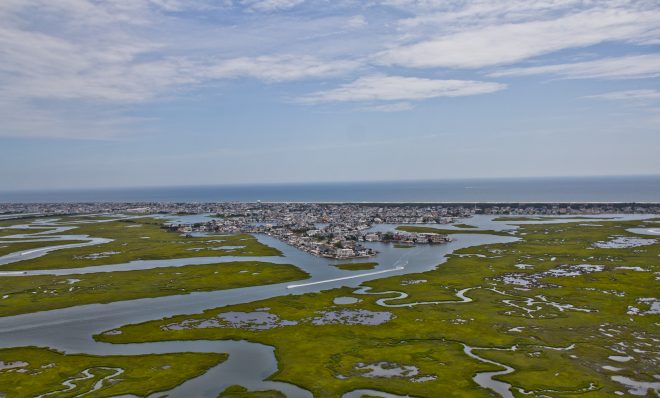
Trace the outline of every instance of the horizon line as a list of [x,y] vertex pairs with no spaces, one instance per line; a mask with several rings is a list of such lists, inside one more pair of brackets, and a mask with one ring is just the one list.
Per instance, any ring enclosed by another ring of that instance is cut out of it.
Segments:
[[405,183],[463,181],[486,181],[509,180],[541,180],[564,179],[596,179],[619,178],[660,178],[660,174],[628,174],[626,175],[587,175],[565,176],[526,176],[504,177],[449,177],[433,179],[408,179],[343,180],[319,181],[275,182],[256,182],[234,183],[200,184],[164,185],[141,185],[119,186],[79,187],[47,188],[24,188],[5,190],[0,190],[0,194],[7,194],[33,192],[94,191],[126,190],[141,189],[193,188],[241,187],[278,186],[292,186],[315,185],[367,184],[390,183]]

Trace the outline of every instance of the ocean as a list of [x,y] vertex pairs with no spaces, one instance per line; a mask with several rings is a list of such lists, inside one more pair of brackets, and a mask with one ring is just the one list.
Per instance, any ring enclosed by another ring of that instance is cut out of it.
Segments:
[[417,181],[283,184],[281,184],[127,188],[76,190],[26,191],[0,192],[0,203],[15,202],[215,202],[231,201],[252,202],[258,201],[271,202],[492,202],[660,202],[660,176],[621,177],[524,178]]

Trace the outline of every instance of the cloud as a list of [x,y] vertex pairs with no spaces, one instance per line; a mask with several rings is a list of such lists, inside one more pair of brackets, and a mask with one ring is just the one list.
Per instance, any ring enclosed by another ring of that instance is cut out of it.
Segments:
[[[518,0],[496,1],[490,0],[454,1],[450,0],[428,1],[400,0],[391,0],[383,3],[416,14],[411,17],[404,18],[397,23],[402,30],[430,27],[447,31],[466,29],[466,27],[482,26],[514,22],[555,18],[562,13],[581,11],[585,4],[583,0],[552,0],[540,1]],[[609,2],[602,0],[599,4],[605,6]]]
[[152,5],[159,7],[166,11],[171,12],[200,11],[207,11],[217,9],[230,7],[232,4],[231,0],[220,0],[216,1],[200,0],[148,0]]
[[311,103],[354,101],[389,101],[418,100],[439,97],[453,97],[474,95],[490,93],[504,89],[505,85],[500,83],[464,80],[438,80],[412,77],[392,76],[378,74],[359,78],[352,82],[331,90],[315,92],[303,98],[301,102]]
[[361,64],[355,61],[339,60],[322,60],[312,56],[304,55],[282,55],[278,56],[243,57],[221,61],[207,68],[204,74],[210,78],[223,78],[250,77],[269,82],[278,82],[336,75],[357,69]]
[[0,117],[3,121],[0,131],[0,137],[44,138],[53,139],[70,139],[109,140],[137,133],[144,133],[149,129],[142,127],[135,127],[149,121],[148,119],[125,115],[123,112],[117,110],[64,101],[53,105],[35,105],[29,102],[14,99],[0,98]]
[[24,27],[34,31],[49,28],[56,28],[61,21],[67,21],[67,25],[73,30],[83,27],[89,27],[97,29],[106,27],[112,24],[143,25],[147,24],[153,12],[152,8],[165,10],[174,6],[175,0],[137,0],[131,1],[123,0],[99,2],[84,0],[51,1],[47,0],[3,0],[0,4],[0,18],[5,24],[10,21],[19,23]]
[[78,99],[125,103],[143,102],[165,95],[180,87],[194,85],[214,80],[244,77],[270,82],[279,82],[335,75],[356,69],[360,63],[353,61],[320,59],[309,55],[283,55],[229,58],[193,56],[170,56],[159,54],[161,46],[156,43],[112,32],[89,43],[41,33],[8,28],[0,28],[0,59],[4,60],[0,65],[0,79],[3,83],[0,94],[17,98],[51,99]]
[[241,4],[248,7],[250,9],[256,11],[270,12],[280,10],[284,10],[292,8],[301,4],[306,0],[241,0]]
[[419,68],[445,67],[452,68],[473,68],[514,63],[533,57],[569,48],[584,47],[605,42],[623,42],[647,40],[660,34],[657,28],[660,23],[660,10],[641,11],[622,9],[608,9],[606,10],[591,10],[560,17],[555,19],[517,23],[508,23],[477,28],[425,40],[412,44],[398,46],[384,51],[377,55],[376,60],[385,64]]
[[410,110],[414,109],[414,105],[409,102],[397,102],[393,103],[389,103],[378,105],[366,106],[362,108],[362,110],[376,112],[398,112]]
[[[0,100],[23,105],[3,115],[12,119],[12,132],[28,129],[30,118],[61,127],[62,135],[87,137],[85,126],[103,138],[120,129],[109,119],[101,123],[100,117],[130,121],[127,104],[135,115],[153,101],[175,101],[183,93],[227,79],[253,79],[270,84],[279,82],[289,98],[300,90],[293,82],[307,79],[306,85],[317,84],[301,102],[362,101],[373,111],[409,110],[410,102],[442,96],[470,95],[501,90],[505,86],[492,82],[473,81],[474,71],[441,71],[457,80],[442,80],[401,77],[412,72],[405,67],[469,69],[513,63],[555,51],[607,42],[634,45],[638,54],[645,52],[643,45],[660,42],[660,8],[654,0],[543,0],[531,2],[527,0],[374,0],[370,2],[314,0],[6,0],[0,1]],[[565,77],[658,77],[658,56],[653,54],[621,61],[618,67],[613,59],[592,62],[512,68],[491,73],[492,77],[549,74]],[[59,103],[91,109],[104,106],[107,112],[90,111],[92,117],[61,109]],[[339,87],[331,79],[353,80],[367,71],[372,74]],[[9,121],[4,121],[0,135],[7,135]],[[383,104],[368,101],[397,101]]]
[[[148,101],[174,93],[177,89],[191,87],[217,79],[252,78],[268,82],[279,82],[338,75],[358,68],[360,63],[352,60],[321,57],[303,53],[282,53],[270,55],[240,56],[222,55],[222,48],[205,48],[201,53],[183,48],[170,37],[150,37],[144,30],[160,27],[159,22],[175,23],[159,13],[163,9],[168,12],[199,9],[208,5],[205,1],[185,2],[178,0],[146,0],[103,2],[92,2],[85,0],[69,0],[65,2],[48,2],[44,0],[26,0],[22,2],[8,0],[0,8],[0,21],[6,21],[0,29],[0,95],[24,99],[75,99],[122,103],[134,103]],[[41,27],[26,28],[25,12],[33,12],[41,18],[50,19],[50,23]],[[283,7],[291,2],[275,1],[249,2],[254,7]],[[255,49],[245,48],[247,54]],[[69,18],[68,14],[75,15],[75,19]]]
[[[0,3],[0,97],[3,103],[17,105],[2,110],[3,124],[0,136],[30,136],[104,138],[130,131],[127,125],[145,121],[121,115],[126,112],[125,104],[145,104],[158,100],[175,99],[181,91],[194,89],[200,85],[223,79],[250,78],[270,83],[335,76],[359,68],[360,62],[329,56],[315,56],[303,50],[287,52],[291,46],[274,45],[305,35],[304,31],[320,28],[330,30],[332,25],[345,27],[346,17],[298,26],[290,24],[285,27],[274,21],[264,24],[260,16],[246,16],[251,21],[244,27],[198,23],[191,13],[227,7],[223,13],[236,5],[225,2],[166,0],[120,0],[109,2],[74,0],[55,2],[44,0],[7,0]],[[88,109],[89,114],[63,109],[76,104],[79,109]],[[58,106],[63,100],[67,106]],[[106,107],[101,113],[97,107]]]
[[347,25],[348,27],[354,29],[361,28],[367,25],[367,21],[363,15],[357,15],[352,17],[348,19]]
[[652,89],[639,89],[637,90],[632,90],[616,91],[593,95],[587,96],[585,98],[606,100],[625,101],[645,101],[656,100],[660,99],[660,91]]
[[590,78],[615,79],[650,78],[660,76],[660,54],[648,54],[642,55],[604,58],[596,60],[572,63],[528,67],[512,68],[494,72],[488,75],[494,77],[529,76],[545,74],[554,75],[569,79],[586,79]]

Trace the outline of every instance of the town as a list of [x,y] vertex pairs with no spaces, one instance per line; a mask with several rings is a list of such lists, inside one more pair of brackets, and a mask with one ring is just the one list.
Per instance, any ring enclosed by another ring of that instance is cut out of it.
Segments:
[[[658,213],[660,209],[657,204],[425,204],[291,203],[247,203],[225,202],[221,203],[100,203],[0,204],[0,213],[5,217],[12,217],[20,214],[43,215],[47,216],[71,214],[120,214],[177,216],[168,225],[169,229],[186,235],[209,232],[229,234],[242,233],[263,233],[313,255],[332,258],[356,258],[373,256],[378,253],[367,244],[371,242],[391,243],[406,247],[422,244],[442,244],[451,240],[443,233],[374,230],[373,226],[379,224],[452,224],[458,219],[480,214],[533,215],[556,215],[622,213]],[[205,215],[205,217],[184,217],[187,215]]]
[[451,241],[446,234],[432,233],[380,232],[370,230],[374,224],[429,223],[451,223],[457,217],[470,216],[468,211],[429,206],[424,208],[391,206],[383,207],[352,204],[334,205],[306,204],[257,204],[231,204],[222,208],[210,221],[204,222],[171,224],[170,228],[181,233],[189,234],[195,232],[236,233],[261,233],[266,234],[313,255],[332,258],[356,258],[373,256],[378,253],[372,248],[366,246],[365,242],[389,242],[405,246],[420,244],[438,244]]
[[128,213],[143,214],[192,214],[219,213],[238,214],[257,207],[262,210],[280,211],[282,209],[298,209],[302,206],[312,209],[341,207],[349,211],[358,207],[376,209],[382,214],[386,223],[412,222],[412,218],[445,216],[466,217],[475,214],[514,215],[573,215],[606,214],[655,214],[660,212],[660,204],[656,203],[443,203],[439,204],[427,203],[311,203],[229,202],[223,201],[202,203],[188,202],[74,202],[35,203],[3,202],[0,195],[0,217],[9,217],[17,215],[46,215],[101,214],[124,214]]
[[371,225],[362,223],[358,224],[344,223],[339,224],[287,222],[269,223],[250,222],[249,219],[213,220],[207,223],[179,224],[172,224],[170,228],[184,234],[190,234],[194,232],[237,233],[263,233],[280,240],[298,249],[317,256],[333,258],[356,258],[373,256],[377,254],[375,250],[365,246],[363,242],[387,242],[407,246],[419,244],[436,244],[448,242],[452,239],[445,234],[431,233],[379,232],[368,231]]

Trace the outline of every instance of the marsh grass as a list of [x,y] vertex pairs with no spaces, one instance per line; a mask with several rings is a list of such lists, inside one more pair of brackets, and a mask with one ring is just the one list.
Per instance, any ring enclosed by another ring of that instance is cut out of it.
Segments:
[[352,263],[332,264],[332,265],[340,269],[345,270],[370,270],[375,268],[379,264],[376,262],[354,262],[356,263]]
[[[247,234],[231,235],[212,235],[197,237],[185,237],[178,233],[171,232],[164,228],[163,221],[151,218],[138,218],[98,223],[74,224],[76,228],[65,233],[112,239],[111,242],[98,245],[58,250],[39,258],[3,265],[0,269],[25,270],[73,268],[122,263],[138,260],[157,260],[178,258],[212,256],[281,256],[281,251],[262,244],[253,236]],[[94,259],[89,257],[100,252],[117,252],[111,256]],[[241,248],[226,250],[217,250],[225,246],[241,246]],[[64,217],[60,222],[63,225],[68,225]],[[202,248],[194,251],[188,249]]]
[[[334,298],[353,294],[355,289],[341,288],[300,295],[276,297],[260,301],[211,309],[199,314],[184,315],[122,327],[120,335],[96,335],[97,340],[118,343],[196,339],[243,339],[275,346],[280,370],[270,379],[294,383],[313,392],[315,397],[337,397],[346,392],[362,388],[420,397],[492,397],[491,391],[479,387],[472,379],[476,372],[502,370],[499,366],[480,362],[463,354],[463,344],[491,349],[479,350],[479,355],[513,367],[515,372],[497,377],[523,390],[552,395],[548,389],[561,391],[561,396],[606,397],[627,389],[612,380],[602,366],[610,364],[624,368],[618,373],[651,383],[657,371],[657,359],[647,344],[657,338],[658,315],[632,316],[626,312],[641,297],[657,297],[657,284],[654,273],[660,272],[660,244],[636,248],[608,249],[594,247],[593,243],[617,236],[636,236],[625,230],[644,224],[636,221],[607,221],[600,227],[587,227],[574,223],[522,225],[519,231],[520,240],[506,244],[494,244],[460,249],[434,271],[396,276],[365,282],[371,293],[391,291],[395,293],[361,295],[361,302],[347,305],[334,305]],[[265,307],[278,318],[298,322],[293,326],[283,326],[261,331],[227,327],[179,330],[162,330],[161,325],[190,319],[205,320],[227,311],[252,311]],[[309,320],[325,312],[349,309],[391,312],[392,320],[380,325],[340,324],[314,325]],[[538,280],[547,287],[530,286],[524,290],[501,280],[512,273],[539,274],[563,265],[596,264],[604,266],[602,271],[572,277],[547,275]],[[378,363],[383,361],[416,366],[421,374],[437,376],[434,380],[416,383],[405,377],[365,377],[357,368],[358,363]],[[463,288],[474,288],[467,293],[472,302],[414,305],[418,302],[457,300],[456,293]],[[636,359],[624,364],[608,361],[608,355],[617,355],[612,347],[623,349]],[[375,302],[382,298],[397,296],[404,291],[408,298],[387,302],[413,305],[401,308],[384,307]],[[411,277],[425,279],[425,283],[403,285]],[[622,270],[619,266],[638,266],[648,271]],[[515,264],[530,264],[533,268],[521,270]],[[571,306],[561,310],[547,302]],[[524,303],[530,299],[540,302],[527,307]],[[500,351],[493,349],[513,347],[518,350]],[[510,304],[530,309],[530,313]],[[459,256],[475,253],[482,256]]]
[[304,279],[308,277],[307,273],[292,265],[250,261],[157,268],[145,270],[78,274],[59,276],[46,275],[32,276],[14,276],[0,277],[0,316],[8,316],[80,305],[186,294],[194,292],[211,291],[272,284]]
[[124,373],[117,377],[117,382],[107,382],[97,391],[88,393],[84,396],[95,398],[130,394],[142,397],[161,391],[169,390],[189,379],[202,374],[212,367],[226,360],[227,354],[207,353],[186,353],[122,356],[96,356],[80,354],[72,355],[45,348],[30,347],[0,349],[0,362],[27,362],[27,366],[10,370],[0,371],[0,392],[10,398],[29,398],[38,395],[65,389],[63,381],[82,376],[84,370],[91,369],[95,378],[74,383],[78,386],[72,390],[52,395],[59,397],[72,397],[90,391],[94,383],[111,373],[102,368],[116,368],[123,369]]

